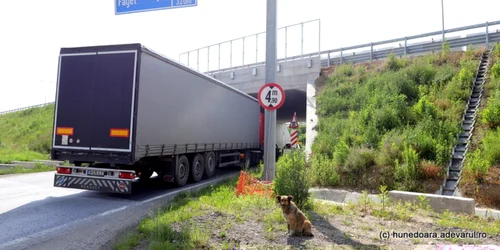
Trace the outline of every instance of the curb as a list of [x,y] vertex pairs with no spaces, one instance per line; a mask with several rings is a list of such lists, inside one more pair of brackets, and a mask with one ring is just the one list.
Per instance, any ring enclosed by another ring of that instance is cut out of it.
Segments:
[[[418,202],[419,196],[425,196],[429,201],[430,206],[436,213],[442,213],[447,210],[451,212],[472,215],[476,215],[480,217],[492,217],[495,219],[500,220],[500,211],[492,209],[482,208],[476,208],[474,199],[461,197],[421,193],[400,191],[389,191],[388,195],[393,201],[412,202]],[[308,190],[311,194],[311,197],[315,199],[327,201],[345,205],[350,202],[355,203],[362,197],[361,193],[325,188],[312,188]],[[368,194],[369,199],[376,203],[381,203],[378,195]]]

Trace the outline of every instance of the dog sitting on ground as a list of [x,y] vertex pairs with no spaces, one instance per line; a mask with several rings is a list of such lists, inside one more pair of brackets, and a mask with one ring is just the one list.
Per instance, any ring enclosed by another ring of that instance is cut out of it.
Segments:
[[293,236],[300,236],[298,235],[307,236],[313,236],[312,231],[312,225],[310,221],[306,217],[303,212],[299,209],[293,201],[293,195],[276,196],[277,200],[281,207],[283,215],[287,222],[288,230],[287,234]]

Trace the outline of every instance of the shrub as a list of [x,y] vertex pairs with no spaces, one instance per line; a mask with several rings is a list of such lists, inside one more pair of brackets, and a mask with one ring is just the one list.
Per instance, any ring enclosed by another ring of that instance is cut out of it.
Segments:
[[497,42],[495,45],[495,46],[493,50],[493,54],[497,56],[498,57],[500,57],[500,43]]
[[334,163],[337,165],[335,166],[340,166],[344,165],[349,155],[349,151],[350,153],[349,147],[346,142],[342,140],[335,146],[335,150],[333,155]]
[[375,165],[375,153],[372,149],[362,148],[352,148],[350,152],[346,161],[345,165],[340,167],[341,172],[345,174],[349,177],[349,182],[356,184],[359,179],[358,177],[370,167]]
[[480,149],[476,149],[475,151],[471,153],[467,161],[466,162],[466,167],[467,169],[472,175],[477,182],[482,183],[484,177],[487,173],[489,168],[489,166],[487,162],[484,158]]
[[500,62],[498,62],[494,64],[491,68],[491,74],[495,79],[499,79],[500,77]]
[[435,76],[437,72],[435,68],[431,65],[426,63],[417,63],[410,66],[406,69],[406,73],[409,79],[413,81],[418,85],[427,85],[431,83]]
[[396,71],[404,67],[404,61],[397,58],[396,57],[392,52],[388,57],[385,66],[386,70]]
[[483,141],[484,155],[485,160],[486,160],[489,166],[493,165],[500,164],[500,129],[499,128],[488,131],[486,136]]
[[274,184],[274,192],[279,195],[290,195],[294,196],[294,201],[298,207],[303,208],[309,205],[309,200],[310,196],[309,192],[310,184],[308,179],[306,176],[306,160],[305,153],[300,150],[292,150],[292,151],[283,155],[276,164],[277,169]]
[[342,64],[342,65],[337,67],[335,70],[334,75],[339,76],[344,76],[349,77],[353,76],[355,71],[354,70],[353,66],[350,64]]
[[404,150],[402,154],[403,160],[401,164],[397,159],[395,163],[396,166],[394,176],[395,174],[396,186],[400,189],[406,191],[412,191],[416,190],[417,186],[418,172],[418,164],[419,158],[417,152],[410,146],[404,143]]
[[426,96],[422,96],[424,97],[420,98],[416,105],[412,108],[417,116],[418,119],[426,118],[427,117],[436,118],[437,114],[437,112],[436,108],[433,103],[430,102]]
[[442,54],[441,52],[442,57],[446,57],[450,52],[450,50],[451,52],[449,43],[445,38],[445,42],[442,45]]
[[493,96],[492,96],[488,98],[487,106],[482,112],[482,122],[487,125],[491,128],[495,128],[499,126],[500,126],[500,90],[496,90]]
[[340,180],[336,170],[334,161],[328,158],[328,156],[321,154],[315,154],[311,159],[311,168],[308,169],[310,180],[311,185],[320,186],[334,186],[339,184]]
[[448,82],[456,75],[457,71],[453,67],[449,65],[444,65],[446,66],[441,67],[436,73],[434,77],[434,82],[438,83],[439,84],[443,84]]
[[435,179],[439,178],[442,171],[442,168],[434,163],[434,162],[426,160],[423,160],[420,164],[420,170],[424,178],[429,179]]

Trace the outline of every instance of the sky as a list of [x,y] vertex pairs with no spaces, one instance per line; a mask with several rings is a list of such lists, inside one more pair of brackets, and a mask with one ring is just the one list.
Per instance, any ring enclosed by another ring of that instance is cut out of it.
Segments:
[[[177,61],[181,53],[214,44],[265,31],[266,27],[266,0],[198,0],[198,5],[193,7],[163,10],[122,15],[115,15],[114,0],[88,0],[84,1],[66,0],[26,0],[22,1],[4,1],[0,10],[0,44],[3,62],[0,68],[0,111],[7,110],[54,101],[57,75],[59,48],[98,45],[132,43],[138,42],[151,49]],[[304,53],[338,48],[441,30],[442,26],[441,0],[435,0],[342,0],[278,0],[278,27],[320,19],[321,27],[318,21],[304,25]],[[444,21],[445,29],[500,20],[500,0],[444,0]],[[300,26],[287,28],[287,56],[300,54]],[[205,50],[200,51],[199,69],[205,73],[209,54],[211,71],[217,68],[218,46],[210,47],[210,54]],[[245,63],[255,63],[255,37],[245,39]],[[242,40],[233,42],[232,66],[243,63]],[[221,66],[229,66],[229,42],[221,50]],[[265,35],[258,37],[259,61],[265,58]],[[278,57],[284,56],[284,29],[278,33]],[[190,66],[196,68],[197,52],[190,53]],[[187,57],[183,56],[180,61],[187,64]],[[497,25],[489,29],[500,29]]]

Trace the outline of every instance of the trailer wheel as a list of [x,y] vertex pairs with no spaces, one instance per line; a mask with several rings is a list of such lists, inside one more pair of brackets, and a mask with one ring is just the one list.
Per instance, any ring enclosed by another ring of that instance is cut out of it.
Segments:
[[209,152],[205,154],[205,161],[204,176],[208,178],[209,178],[214,174],[216,165],[216,160],[215,153],[213,152]]
[[178,157],[175,168],[175,181],[178,186],[184,186],[187,182],[189,175],[190,170],[188,158],[184,155],[182,155]]
[[201,154],[196,154],[193,158],[191,166],[191,177],[194,183],[198,182],[202,179],[204,172],[205,165],[204,160]]

